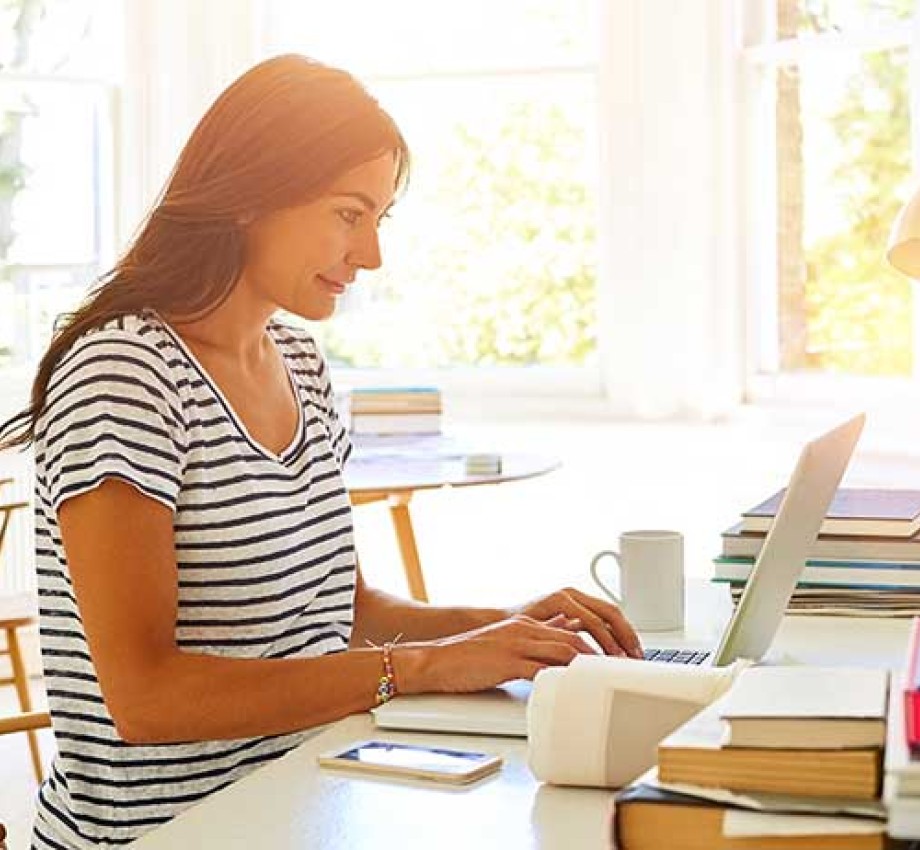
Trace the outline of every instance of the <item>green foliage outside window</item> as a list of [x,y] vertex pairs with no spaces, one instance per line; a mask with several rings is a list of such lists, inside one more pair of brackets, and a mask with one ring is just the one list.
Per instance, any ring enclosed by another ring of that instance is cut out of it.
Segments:
[[806,249],[807,270],[806,295],[810,350],[814,356],[814,366],[823,371],[873,375],[906,375],[912,372],[912,282],[885,265],[884,254],[890,228],[903,198],[902,188],[909,178],[909,118],[906,49],[869,54],[863,60],[863,73],[850,81],[844,101],[829,121],[844,150],[834,173],[835,188],[845,207],[847,226],[835,234],[820,239]]

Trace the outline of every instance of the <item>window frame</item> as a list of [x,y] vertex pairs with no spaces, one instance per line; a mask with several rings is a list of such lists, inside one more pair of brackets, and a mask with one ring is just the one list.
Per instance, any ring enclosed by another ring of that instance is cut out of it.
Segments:
[[[119,223],[118,218],[120,181],[118,171],[122,141],[119,118],[122,93],[117,77],[106,78],[89,75],[8,70],[0,66],[0,87],[8,85],[24,89],[38,89],[47,87],[89,91],[95,113],[94,135],[96,146],[92,166],[98,194],[94,198],[94,256],[71,262],[47,262],[40,256],[30,257],[23,261],[13,260],[2,261],[5,268],[23,270],[79,271],[87,290],[92,284],[92,271],[87,277],[86,270],[97,266],[100,273],[114,260],[119,240]],[[28,398],[38,359],[25,358],[0,366],[0,378],[8,389],[0,406],[0,419],[19,411],[22,401]]]
[[[744,400],[756,403],[777,403],[801,406],[838,404],[844,399],[858,399],[863,405],[888,407],[920,389],[920,298],[914,298],[914,368],[911,376],[889,377],[818,373],[792,373],[779,371],[777,247],[775,243],[776,197],[775,102],[774,70],[826,53],[843,51],[864,53],[907,46],[914,66],[920,58],[918,43],[919,12],[915,12],[915,20],[859,30],[809,34],[792,39],[774,39],[775,0],[743,0],[739,51],[743,106],[740,133],[745,183],[744,215],[746,235],[745,260],[747,363]],[[909,93],[913,105],[920,99],[920,77]],[[916,142],[913,163],[917,167]],[[920,116],[916,107],[912,114]]]

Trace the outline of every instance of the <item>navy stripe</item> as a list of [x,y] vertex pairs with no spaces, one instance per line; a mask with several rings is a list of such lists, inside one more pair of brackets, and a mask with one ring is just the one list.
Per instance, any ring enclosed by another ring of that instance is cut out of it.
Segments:
[[100,473],[84,482],[76,482],[72,485],[61,489],[58,495],[58,499],[61,503],[67,498],[75,494],[90,491],[108,478],[120,480],[133,486],[145,494],[153,497],[169,505],[174,504],[174,499],[171,493],[162,489],[153,487],[146,483],[135,480],[120,472],[110,471]]
[[86,702],[101,706],[104,706],[104,701],[102,697],[94,694],[88,694],[54,687],[52,688],[47,688],[47,694],[50,699],[70,700],[80,702]]
[[[241,604],[252,605],[266,604],[293,597],[317,586],[335,575],[348,574],[352,573],[352,564],[343,567],[335,568],[322,577],[311,579],[304,583],[280,590],[275,593],[258,596],[247,594],[244,600],[233,598],[193,599],[184,599],[181,603],[182,609],[203,608],[227,608],[240,609]],[[343,586],[343,591],[354,592],[354,582]],[[319,598],[324,594],[320,591],[314,598]]]
[[[295,487],[288,491],[269,491],[260,487],[257,493],[250,491],[238,497],[195,503],[183,497],[182,506],[189,509],[205,510],[232,507],[249,502],[256,496],[266,499],[289,499],[299,496],[306,496],[315,487],[328,481],[337,482],[341,472],[336,468],[316,474],[299,487]],[[197,483],[186,483],[183,487],[183,496],[192,490],[204,490],[212,492],[217,488],[246,483],[252,484],[271,481],[288,482],[290,477],[271,473],[237,475],[228,480],[216,480]],[[346,493],[344,486],[340,486],[334,492],[337,496]]]
[[[161,409],[143,398],[130,397],[123,394],[115,395],[113,384],[141,390],[160,401],[169,412],[174,426],[179,429],[183,420],[180,411],[175,410],[157,389],[132,376],[110,373],[103,375],[95,375],[70,386],[57,397],[48,402],[42,414],[47,417],[52,414],[60,419],[70,416],[80,408],[90,404],[105,402],[139,408],[145,407],[161,416]],[[98,390],[90,395],[88,400],[84,400],[60,411],[54,408],[68,396],[81,389],[94,387]],[[106,392],[99,392],[99,384],[106,388]]]
[[[262,533],[239,538],[223,539],[212,539],[200,541],[183,540],[181,546],[182,552],[201,551],[210,551],[228,549],[238,549],[290,537],[292,533],[297,533],[332,520],[349,514],[351,510],[349,505],[318,516],[311,516],[300,522],[277,528],[273,528]],[[311,547],[341,536],[341,530],[337,529],[326,534],[311,538]],[[268,558],[277,558],[300,550],[302,546],[298,545],[288,550],[273,551],[262,554],[258,561]],[[240,561],[222,560],[213,564],[222,568],[250,563],[249,558]]]
[[[305,624],[299,623],[294,627],[289,628],[273,636],[267,634],[256,637],[224,638],[217,641],[212,637],[207,639],[187,638],[179,638],[177,642],[180,647],[207,647],[213,645],[216,641],[221,647],[245,647],[274,644],[301,634],[309,629]],[[301,648],[306,648],[329,638],[340,640],[342,636],[337,632],[322,632],[322,633],[308,637]]]
[[[151,806],[185,804],[196,802],[209,794],[213,793],[230,784],[230,780],[226,779],[205,790],[182,794],[174,792],[169,796],[158,797],[154,796],[135,798],[123,797],[118,799],[119,810]],[[71,792],[70,796],[73,800],[98,804],[103,799],[98,796]],[[150,818],[139,818],[121,819],[114,821],[100,821],[104,823],[130,824],[148,824],[152,822]],[[170,817],[162,818],[162,816],[155,819],[157,823],[165,822]]]
[[[67,450],[72,451],[88,448],[96,443],[89,441],[79,443],[71,442],[74,432],[105,424],[111,425],[142,432],[141,436],[152,435],[173,446],[175,451],[170,455],[146,443],[141,444],[135,442],[128,445],[144,447],[147,451],[162,455],[166,459],[174,463],[178,462],[178,457],[184,450],[181,446],[167,430],[150,424],[140,420],[131,420],[113,413],[106,411],[90,418],[86,418],[68,427],[67,432],[62,432],[46,441],[46,446],[50,446],[66,438],[68,442]],[[112,435],[110,431],[98,435],[96,439]]]
[[[33,837],[36,837],[48,847],[52,850],[73,850],[65,846],[52,839],[42,832],[37,823],[33,825]],[[33,850],[36,850],[34,843],[33,845]],[[38,850],[43,850],[43,848],[39,848]]]
[[[129,754],[136,748],[118,741],[110,750],[114,753],[118,753],[121,757],[117,759],[108,759],[104,757],[70,751],[64,747],[60,748],[61,756],[79,762],[89,762],[111,768],[123,768],[130,771],[148,768],[160,769],[166,767],[185,765],[195,766],[205,762],[215,762],[248,752],[264,744],[274,743],[272,735],[244,740],[241,744],[228,740],[226,748],[216,752],[208,752],[204,750],[188,755],[176,754],[174,745],[156,745],[144,747],[143,749],[161,749],[165,751],[163,758],[157,758],[149,754],[142,758],[138,757],[132,758]],[[278,749],[284,753],[297,743],[286,742],[286,749]],[[276,736],[279,738],[291,736]]]
[[[261,753],[238,760],[232,767],[222,766],[206,770],[168,775],[159,771],[153,777],[112,779],[102,775],[81,773],[75,770],[69,771],[70,777],[74,780],[117,789],[154,787],[182,782],[187,783],[211,779],[219,779],[225,777],[227,773],[244,767],[263,764],[266,759]],[[290,751],[293,747],[289,746],[279,752],[272,754],[271,758],[276,758]],[[208,794],[214,789],[209,786]]]
[[[351,554],[355,551],[352,545],[337,548],[328,554],[318,556],[310,560],[271,574],[250,578],[221,579],[217,578],[197,579],[189,579],[179,578],[179,588],[205,587],[218,588],[252,586],[268,583],[274,583],[282,579],[301,572],[342,555]],[[185,564],[186,569],[196,565]],[[328,578],[329,573],[317,582],[321,582],[324,578]],[[259,562],[254,560],[250,564]]]
[[[283,611],[269,617],[233,617],[229,619],[211,618],[203,618],[197,619],[180,617],[177,623],[179,627],[191,628],[245,626],[278,622],[298,615]],[[344,603],[338,606],[332,606],[325,608],[313,608],[305,609],[304,613],[313,616],[342,611],[350,611],[353,606],[349,603]]]

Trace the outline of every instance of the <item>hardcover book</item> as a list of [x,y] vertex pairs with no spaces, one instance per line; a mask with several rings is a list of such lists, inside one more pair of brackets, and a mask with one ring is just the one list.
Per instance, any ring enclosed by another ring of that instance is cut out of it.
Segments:
[[[854,587],[877,588],[920,588],[920,562],[899,562],[872,560],[851,560],[809,559],[798,582],[798,587],[811,587],[824,586],[844,588]],[[754,557],[728,557],[720,556],[714,559],[713,580],[722,582],[745,583],[749,577],[755,562]]]
[[658,769],[661,782],[682,783],[733,790],[821,797],[844,797],[867,800],[876,798],[880,795],[882,775],[881,761],[882,751],[879,747],[856,749],[806,749],[724,746],[726,727],[720,716],[721,707],[718,702],[705,709],[662,741],[658,747]]
[[[907,537],[887,537],[867,535],[832,535],[820,533],[808,554],[809,559],[883,560],[908,562],[920,560],[920,533]],[[741,523],[737,523],[722,533],[722,555],[726,557],[756,557],[763,547],[766,536],[766,532],[751,532],[743,530]]]
[[[880,850],[886,846],[884,821],[863,817],[823,816],[815,813],[745,812],[723,802],[674,791],[640,781],[621,790],[614,802],[614,846],[622,850],[710,850],[717,847],[726,850],[759,849],[796,850]],[[743,820],[751,816],[756,817],[756,829]]]
[[[820,530],[821,534],[861,535],[868,536],[910,537],[920,529],[920,490],[896,489],[853,489],[841,488],[836,492]],[[769,531],[785,492],[783,488],[759,504],[743,512],[741,526],[744,531]]]
[[744,669],[730,691],[721,701],[719,714],[726,725],[723,745],[734,747],[837,749],[883,747],[885,739],[888,687],[888,672],[884,669],[801,666],[763,666]]

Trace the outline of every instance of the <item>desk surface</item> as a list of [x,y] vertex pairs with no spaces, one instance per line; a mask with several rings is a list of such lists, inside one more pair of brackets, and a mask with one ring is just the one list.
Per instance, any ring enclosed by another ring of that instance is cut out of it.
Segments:
[[[539,784],[526,765],[526,742],[520,739],[393,732],[374,729],[369,715],[356,715],[332,725],[294,751],[218,793],[136,842],[137,850],[166,850],[178,847],[233,848],[271,847],[279,850],[366,847],[382,850],[431,847],[526,848],[591,850],[609,847],[611,797],[610,790],[561,788]],[[366,737],[397,741],[424,741],[494,752],[506,760],[500,773],[465,789],[447,789],[426,784],[356,777],[317,768],[316,755]],[[909,620],[818,617],[789,617],[784,620],[770,657],[792,663],[831,663],[893,667],[902,664]],[[646,644],[671,645],[709,639],[715,626],[713,618],[690,619],[686,635],[662,634],[644,636]],[[695,610],[722,611],[716,619],[724,620],[723,598],[699,588],[694,593]]]

